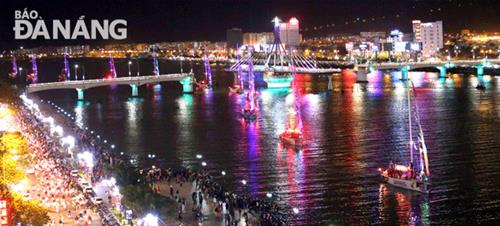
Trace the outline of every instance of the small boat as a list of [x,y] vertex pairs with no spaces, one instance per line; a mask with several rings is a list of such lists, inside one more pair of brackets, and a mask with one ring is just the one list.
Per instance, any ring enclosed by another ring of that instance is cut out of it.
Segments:
[[[280,134],[280,139],[282,143],[285,147],[291,148],[299,151],[302,147],[303,141],[302,131],[301,108],[298,92],[297,93],[295,82],[295,68],[292,60],[290,60],[290,68],[292,69],[291,74],[291,78],[290,82],[292,86],[293,105],[288,108],[286,130]],[[290,59],[294,59],[291,56]]]
[[12,71],[8,74],[10,79],[15,79],[18,74],[18,69],[15,56],[13,54],[12,59]]
[[258,95],[255,91],[254,81],[253,64],[250,60],[249,62],[249,69],[248,73],[249,81],[248,91],[245,100],[245,106],[241,113],[246,122],[251,122],[257,119],[257,104],[254,98]]
[[289,147],[295,149],[300,149],[302,148],[303,140],[302,134],[300,132],[292,130],[288,130],[281,134],[280,135],[280,139],[281,141],[285,147]]
[[237,85],[229,86],[228,88],[230,93],[237,94],[241,94],[243,93],[243,89],[240,85],[236,84]]
[[406,189],[424,193],[428,193],[429,191],[427,182],[422,180],[422,176],[417,176],[413,168],[412,164],[406,165],[408,166],[402,165],[391,164],[388,168],[384,170],[380,169],[384,180],[384,182],[388,183],[394,186]]
[[[407,95],[408,101],[409,135],[409,144],[410,160],[408,164],[404,165],[390,163],[388,168],[384,169],[380,168],[378,169],[383,179],[383,181],[394,186],[423,193],[429,193],[429,178],[430,174],[428,162],[427,150],[419,118],[417,106],[414,106],[415,110],[416,111],[412,112],[412,97],[411,92],[413,85],[411,80],[407,80],[409,85]],[[416,125],[418,132],[417,136],[418,140],[418,144],[416,147],[413,141],[412,124],[413,115],[415,117]],[[414,158],[418,159],[418,165],[414,166],[413,161]],[[414,149],[418,151],[418,157],[414,155]]]

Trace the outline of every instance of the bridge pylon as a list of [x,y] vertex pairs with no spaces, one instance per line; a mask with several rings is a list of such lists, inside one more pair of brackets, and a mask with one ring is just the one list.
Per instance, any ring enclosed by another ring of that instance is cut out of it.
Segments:
[[78,88],[76,88],[77,94],[77,99],[80,100],[84,100],[84,89]]

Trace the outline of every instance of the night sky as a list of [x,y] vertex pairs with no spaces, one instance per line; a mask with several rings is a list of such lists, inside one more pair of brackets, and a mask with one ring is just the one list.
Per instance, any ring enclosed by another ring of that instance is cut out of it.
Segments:
[[[313,37],[336,33],[368,31],[386,31],[396,28],[406,31],[411,31],[411,19],[419,19],[426,21],[443,20],[445,32],[453,32],[463,28],[469,28],[475,31],[500,31],[500,0],[418,0],[306,0],[301,1],[233,0],[200,0],[196,1],[180,0],[149,1],[99,0],[76,1],[64,0],[37,0],[31,1],[8,0],[0,2],[0,50],[21,46],[31,47],[43,45],[100,44],[116,43],[116,41],[108,40],[87,41],[83,40],[70,41],[38,40],[14,40],[14,9],[36,9],[46,22],[56,19],[71,19],[73,23],[80,15],[85,15],[87,20],[94,19],[126,19],[128,23],[128,38],[123,43],[196,40],[225,41],[225,29],[233,27],[240,27],[246,32],[256,32],[271,31],[272,27],[270,22],[274,15],[286,19],[294,16],[299,19],[301,28],[309,28],[307,32],[303,32],[304,37]],[[335,24],[335,27],[326,27],[327,24]],[[376,20],[371,22],[371,17]],[[350,22],[347,26],[346,21]],[[312,29],[316,26],[317,30]]]

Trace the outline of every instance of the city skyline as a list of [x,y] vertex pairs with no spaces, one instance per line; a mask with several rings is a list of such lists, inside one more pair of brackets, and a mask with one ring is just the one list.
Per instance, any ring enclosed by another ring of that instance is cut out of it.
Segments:
[[[325,36],[336,33],[356,33],[362,31],[386,31],[394,29],[411,32],[411,20],[416,19],[424,21],[442,20],[444,24],[444,32],[454,32],[464,28],[469,28],[475,31],[498,31],[498,24],[494,23],[500,19],[495,10],[500,3],[493,1],[403,1],[360,1],[353,3],[346,1],[320,1],[313,3],[298,1],[287,2],[279,1],[220,1],[175,1],[169,2],[153,1],[139,2],[107,1],[101,4],[93,4],[80,2],[68,4],[62,1],[53,1],[48,4],[39,4],[35,1],[30,3],[16,2],[6,2],[1,10],[3,24],[0,37],[0,49],[14,49],[22,45],[28,47],[85,44],[93,45],[123,43],[147,43],[177,41],[225,41],[226,30],[235,27],[240,28],[245,32],[272,32],[271,20],[275,15],[285,19],[297,17],[300,22],[301,32],[304,38]],[[124,40],[39,40],[15,40],[12,28],[14,23],[14,10],[24,10],[37,10],[44,20],[67,19],[75,21],[82,15],[87,19],[127,19],[128,38]],[[372,10],[376,6],[378,10]],[[465,16],[470,14],[475,16]]]

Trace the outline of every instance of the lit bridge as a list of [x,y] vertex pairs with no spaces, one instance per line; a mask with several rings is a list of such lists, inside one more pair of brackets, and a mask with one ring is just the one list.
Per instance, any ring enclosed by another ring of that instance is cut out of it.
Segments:
[[84,99],[84,90],[95,87],[113,85],[130,85],[132,96],[138,96],[138,87],[145,84],[151,84],[163,82],[176,81],[180,82],[183,88],[183,92],[192,92],[193,90],[192,83],[193,85],[193,74],[189,73],[178,73],[176,74],[167,74],[146,76],[126,77],[122,77],[106,79],[100,79],[80,80],[56,82],[38,83],[31,84],[27,86],[27,93],[32,93],[46,90],[67,89],[75,89],[77,92],[79,101],[80,100]]
[[408,79],[408,71],[413,70],[424,68],[430,68],[434,67],[440,70],[440,77],[446,77],[446,71],[448,68],[461,67],[475,67],[478,76],[482,76],[484,73],[484,67],[492,67],[497,64],[500,64],[500,59],[482,59],[478,60],[461,60],[439,61],[410,62],[392,63],[376,63],[358,64],[353,67],[357,72],[357,81],[362,82],[366,82],[368,73],[378,70],[393,70],[395,69],[401,71],[401,79]]

